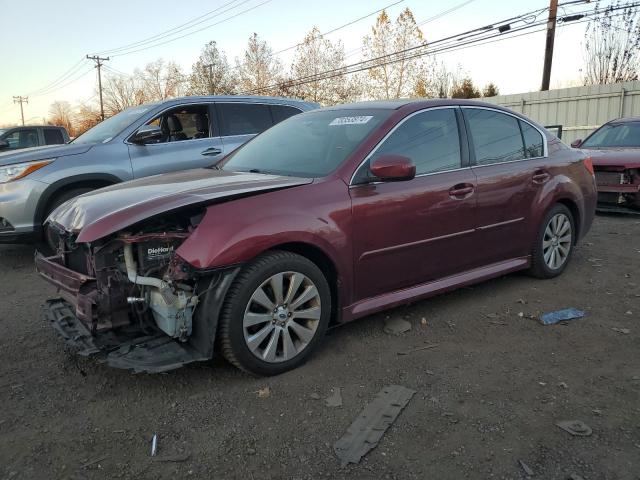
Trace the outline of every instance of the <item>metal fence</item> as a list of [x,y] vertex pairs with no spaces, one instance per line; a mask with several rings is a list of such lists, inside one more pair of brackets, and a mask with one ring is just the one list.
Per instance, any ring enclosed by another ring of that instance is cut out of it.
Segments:
[[539,92],[530,92],[521,94],[503,95],[484,99],[485,101],[506,107],[524,114],[542,125],[562,125],[562,140],[568,144],[574,140],[580,138],[584,139],[587,135],[607,121],[617,118],[631,116],[640,116],[640,81],[629,82],[614,84],[576,87]]

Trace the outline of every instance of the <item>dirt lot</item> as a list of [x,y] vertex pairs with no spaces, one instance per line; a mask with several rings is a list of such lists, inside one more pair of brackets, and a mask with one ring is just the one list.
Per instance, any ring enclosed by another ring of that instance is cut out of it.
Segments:
[[[638,218],[599,216],[587,240],[576,251],[572,264],[561,278],[542,282],[518,273],[387,313],[410,320],[414,328],[399,337],[383,333],[384,313],[332,331],[318,353],[301,369],[270,379],[252,379],[219,360],[162,375],[136,375],[75,357],[40,318],[39,305],[55,292],[34,275],[31,248],[0,246],[2,312],[0,316],[0,477],[21,479],[176,478],[422,478],[445,479],[476,478],[516,479],[527,478],[519,459],[534,472],[533,479],[567,479],[573,474],[586,479],[640,479],[640,222]],[[357,465],[341,467],[331,448],[357,415],[384,385],[400,384],[418,391],[376,448]],[[587,317],[563,325],[542,326],[530,316],[567,306],[587,310]],[[555,426],[556,421],[580,419],[594,429],[590,437],[575,437]],[[158,462],[149,457],[151,436],[158,433],[158,455],[183,461]],[[343,404],[337,408],[324,406],[333,386],[341,388]],[[401,356],[397,352],[429,344],[439,346]],[[261,398],[257,391],[269,386],[269,397]]]

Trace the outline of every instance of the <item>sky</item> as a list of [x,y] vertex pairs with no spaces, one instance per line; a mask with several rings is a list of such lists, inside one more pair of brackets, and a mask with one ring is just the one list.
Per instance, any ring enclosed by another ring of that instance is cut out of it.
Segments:
[[[0,30],[0,125],[20,123],[20,107],[13,103],[13,96],[28,96],[28,104],[23,105],[26,123],[41,123],[54,101],[68,101],[74,106],[81,101],[96,101],[97,70],[83,57],[134,43],[176,27],[218,8],[217,17],[205,17],[203,23],[184,31],[180,35],[202,30],[172,42],[124,55],[122,50],[104,54],[111,57],[107,67],[126,73],[157,59],[175,60],[188,73],[207,41],[216,40],[232,65],[242,54],[249,37],[254,31],[276,51],[295,45],[315,25],[325,32],[397,2],[386,10],[393,20],[405,8],[410,8],[419,23],[461,4],[466,5],[421,27],[428,42],[548,6],[548,0],[451,0],[447,2],[430,0],[237,0],[227,7],[231,0],[155,0],[151,2],[113,0],[106,2],[79,0],[17,2],[10,0],[0,0],[3,21]],[[512,39],[441,54],[436,57],[453,69],[459,64],[479,87],[493,81],[504,95],[540,89],[545,41],[544,31]],[[580,79],[583,62],[582,45],[586,23],[568,23],[557,30],[551,80],[552,88],[569,84]],[[332,41],[342,40],[346,53],[361,46],[363,36],[370,32],[375,19],[373,15],[327,36]],[[561,9],[560,14],[589,9],[589,5],[572,5]],[[52,83],[75,66],[74,74],[47,89]],[[278,56],[286,64],[290,61],[293,49]],[[359,61],[358,54],[347,58],[348,63]]]

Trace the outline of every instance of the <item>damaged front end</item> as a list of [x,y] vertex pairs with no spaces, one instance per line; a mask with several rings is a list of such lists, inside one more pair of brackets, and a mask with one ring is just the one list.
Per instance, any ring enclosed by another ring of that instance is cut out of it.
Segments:
[[617,212],[635,212],[640,213],[640,168],[627,168],[623,166],[610,166],[595,166],[595,172],[598,194],[598,210],[602,211]]
[[176,250],[194,229],[202,215],[182,215],[149,222],[92,243],[76,243],[76,234],[60,231],[60,246],[56,255],[48,258],[36,252],[36,268],[40,275],[58,288],[61,298],[48,301],[45,307],[45,317],[69,343],[81,349],[80,354],[98,356],[111,366],[149,372],[167,371],[193,361],[205,360],[212,357],[217,315],[226,291],[237,270],[233,268],[204,273],[195,270],[176,254]]

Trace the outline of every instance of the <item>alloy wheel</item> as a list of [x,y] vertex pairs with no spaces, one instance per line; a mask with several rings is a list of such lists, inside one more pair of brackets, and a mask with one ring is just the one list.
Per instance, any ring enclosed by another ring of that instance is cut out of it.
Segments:
[[563,266],[569,255],[572,244],[572,228],[570,219],[563,213],[558,213],[549,220],[544,233],[542,247],[544,260],[547,266],[553,270],[557,270]]
[[277,363],[290,360],[300,354],[314,338],[320,322],[322,305],[318,289],[311,279],[299,272],[289,271],[275,274],[262,283],[252,294],[245,310],[243,321],[243,329],[246,346],[257,358],[270,363]]

